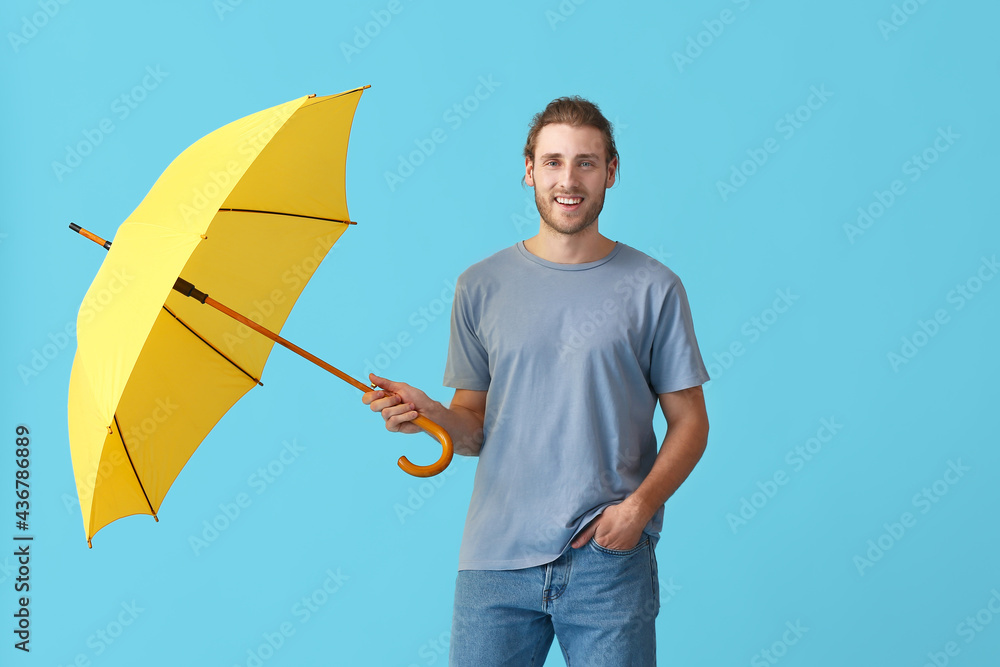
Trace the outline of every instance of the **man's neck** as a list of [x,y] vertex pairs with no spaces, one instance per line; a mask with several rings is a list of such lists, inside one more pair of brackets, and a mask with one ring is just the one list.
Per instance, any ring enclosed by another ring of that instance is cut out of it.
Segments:
[[609,254],[617,243],[598,233],[596,222],[581,233],[568,235],[556,232],[548,228],[542,223],[538,234],[524,241],[524,246],[530,253],[547,261],[563,264],[578,264],[600,260]]

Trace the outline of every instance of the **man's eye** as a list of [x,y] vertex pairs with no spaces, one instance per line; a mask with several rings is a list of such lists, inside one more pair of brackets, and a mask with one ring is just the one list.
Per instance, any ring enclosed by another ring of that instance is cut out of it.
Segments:
[[593,166],[593,163],[588,161],[584,161],[580,163],[581,165],[586,167]]

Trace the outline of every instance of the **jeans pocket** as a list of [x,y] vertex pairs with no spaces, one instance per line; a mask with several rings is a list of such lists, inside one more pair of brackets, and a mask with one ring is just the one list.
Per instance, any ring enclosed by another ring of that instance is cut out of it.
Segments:
[[620,550],[612,549],[602,546],[596,542],[596,538],[591,538],[590,543],[591,547],[600,553],[620,557],[627,557],[639,552],[649,546],[649,538],[647,534],[643,533],[639,541],[635,547],[627,550]]

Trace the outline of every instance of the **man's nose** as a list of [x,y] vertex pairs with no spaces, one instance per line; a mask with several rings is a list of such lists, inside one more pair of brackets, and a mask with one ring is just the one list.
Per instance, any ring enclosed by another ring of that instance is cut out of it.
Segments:
[[567,187],[574,187],[580,184],[579,171],[574,165],[567,165],[561,170],[560,177],[560,183]]

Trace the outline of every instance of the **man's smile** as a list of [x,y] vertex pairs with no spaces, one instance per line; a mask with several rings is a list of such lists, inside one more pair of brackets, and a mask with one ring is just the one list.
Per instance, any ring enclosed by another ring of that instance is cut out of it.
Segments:
[[583,197],[577,196],[556,196],[555,198],[556,202],[560,205],[563,210],[572,211],[576,210],[583,203]]

